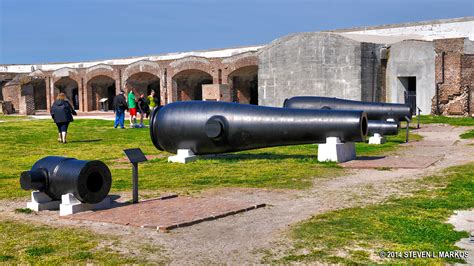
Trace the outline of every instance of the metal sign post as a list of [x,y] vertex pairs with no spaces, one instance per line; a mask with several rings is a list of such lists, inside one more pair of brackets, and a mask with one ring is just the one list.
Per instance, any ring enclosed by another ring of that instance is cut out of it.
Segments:
[[421,128],[420,127],[420,114],[421,110],[418,106],[417,108],[417,113],[418,111],[417,118],[417,129]]
[[132,178],[133,186],[132,184],[133,190],[132,194],[133,196],[133,203],[138,203],[138,163],[141,162],[147,161],[147,159],[143,153],[140,148],[136,148],[132,149],[128,149],[124,150],[124,152],[128,158],[132,165]]
[[411,121],[408,117],[405,117],[406,121],[406,143],[410,142],[409,141],[409,125]]

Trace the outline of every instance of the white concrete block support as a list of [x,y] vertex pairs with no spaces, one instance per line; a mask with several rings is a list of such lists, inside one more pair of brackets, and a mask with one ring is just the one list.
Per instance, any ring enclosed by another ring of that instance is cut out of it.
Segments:
[[31,202],[27,202],[27,208],[28,208],[34,211],[51,210],[55,210],[59,209],[60,201],[53,201],[46,193],[37,191],[32,191],[31,194]]
[[356,159],[355,143],[351,142],[346,143],[342,143],[339,138],[335,137],[329,137],[326,139],[326,143],[318,145],[318,161],[323,162],[329,161],[334,162],[344,162]]
[[385,137],[377,133],[375,133],[374,136],[369,137],[369,144],[379,145],[384,144],[386,140]]
[[81,202],[70,193],[62,195],[62,201],[59,207],[60,211],[60,216],[64,216],[91,210],[96,210],[101,209],[110,208],[111,203],[109,197],[107,197],[102,201],[98,203],[94,204],[83,203]]
[[178,155],[168,157],[168,162],[181,163],[185,164],[197,160],[197,157],[191,150],[187,149],[178,149],[177,154]]

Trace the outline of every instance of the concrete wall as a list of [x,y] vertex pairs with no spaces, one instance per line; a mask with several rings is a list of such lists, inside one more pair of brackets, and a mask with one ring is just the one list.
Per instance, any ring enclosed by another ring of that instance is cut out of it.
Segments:
[[382,87],[384,83],[380,80],[385,77],[379,73],[382,71],[381,67],[381,55],[380,51],[385,46],[381,44],[367,43],[361,43],[361,101],[383,101],[385,95],[380,94],[385,90]]
[[432,99],[435,94],[435,56],[434,45],[432,42],[420,41],[404,41],[391,45],[389,57],[387,65],[386,79],[387,101],[395,103],[404,103],[404,86],[398,77],[416,76],[417,100],[417,105],[421,110],[421,114],[431,114],[431,109]]
[[362,99],[361,86],[361,44],[357,42],[335,34],[327,33],[303,33],[288,36],[276,40],[259,51],[259,62],[258,83],[259,105],[274,106],[282,106],[284,100],[289,97],[304,95],[327,96],[358,100]]
[[335,30],[334,32],[339,32],[371,36],[406,36],[413,39],[432,41],[436,39],[449,38],[455,38],[466,37],[474,41],[474,17],[463,17],[465,18],[446,19],[427,21],[409,23],[386,25],[348,29]]

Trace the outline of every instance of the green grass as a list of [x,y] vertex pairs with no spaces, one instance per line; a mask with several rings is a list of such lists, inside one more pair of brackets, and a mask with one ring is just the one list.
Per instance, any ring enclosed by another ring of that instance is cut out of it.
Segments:
[[21,222],[7,221],[0,222],[0,262],[11,264],[37,264],[39,261],[42,264],[75,264],[79,263],[112,264],[138,263],[143,262],[139,259],[128,256],[127,258],[107,248],[98,246],[101,239],[111,240],[108,236],[100,235],[81,229],[72,229],[56,228],[45,226],[26,224]]
[[467,139],[474,138],[474,130],[470,130],[470,131],[464,133],[459,136],[463,139]]
[[[435,123],[447,124],[455,126],[474,126],[474,118],[470,117],[453,117],[439,116],[425,115],[421,115],[420,118],[420,123],[424,124]],[[418,117],[413,117],[411,125],[416,125]]]
[[[169,163],[166,158],[172,154],[157,150],[151,143],[148,129],[114,129],[112,121],[85,119],[78,119],[70,124],[68,144],[57,143],[56,125],[50,120],[20,120],[21,116],[6,122],[0,123],[0,186],[0,199],[22,197],[28,195],[27,191],[20,190],[19,177],[21,172],[29,169],[40,158],[51,155],[72,157],[85,160],[96,159],[104,161],[111,169],[113,180],[112,191],[131,190],[131,165],[126,162],[118,162],[117,159],[124,159],[123,149],[139,147],[148,155],[157,156],[153,160],[140,164],[140,188],[158,193],[165,191],[170,192],[192,193],[204,189],[218,187],[241,187],[291,189],[302,189],[311,187],[313,178],[329,177],[341,174],[345,171],[334,163],[321,163],[317,161],[317,145],[304,145],[268,148],[213,156],[206,156],[195,162],[186,165]],[[390,136],[386,144],[377,146],[359,143],[356,147],[359,156],[370,155],[379,155],[395,149],[404,139],[404,130],[397,136]],[[418,138],[415,134],[411,138]]]
[[[356,152],[358,156],[379,156],[386,155],[390,152],[394,151],[398,148],[398,145],[405,143],[406,137],[406,130],[403,128],[399,130],[399,134],[394,136],[386,136],[387,142],[382,145],[369,145],[366,143],[356,143]],[[409,141],[418,141],[422,139],[422,136],[409,132]]]
[[[384,203],[364,207],[344,209],[325,213],[299,224],[291,231],[291,235],[295,242],[294,249],[289,250],[286,256],[276,262],[285,263],[297,261],[306,263],[311,262],[342,263],[352,264],[357,263],[373,263],[381,251],[447,251],[460,250],[454,244],[462,238],[468,237],[468,233],[454,231],[453,226],[444,222],[457,210],[474,208],[474,162],[463,166],[450,168],[440,176],[427,177],[419,182],[422,187],[429,187],[433,189],[421,189],[408,197],[391,199]],[[423,263],[444,262],[457,262],[457,260],[445,260],[438,259],[418,259],[409,261],[401,259],[391,260],[396,263],[419,262]]]
[[33,210],[28,208],[19,208],[15,209],[15,212],[18,213],[29,214],[33,213]]

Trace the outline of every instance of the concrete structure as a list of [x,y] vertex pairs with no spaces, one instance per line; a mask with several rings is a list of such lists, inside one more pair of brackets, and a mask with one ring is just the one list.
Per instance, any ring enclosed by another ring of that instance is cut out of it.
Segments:
[[329,31],[294,34],[280,38],[267,45],[181,53],[87,62],[28,65],[0,65],[0,101],[11,101],[15,110],[23,114],[33,114],[39,110],[47,110],[59,92],[64,92],[76,109],[85,112],[98,110],[100,99],[107,99],[110,106],[115,94],[128,83],[142,93],[148,93],[154,89],[160,96],[160,105],[176,101],[210,99],[281,107],[285,98],[300,95],[330,96],[356,100],[406,103],[411,103],[414,109],[419,108],[422,114],[460,115],[465,116],[472,115],[474,110],[474,69],[474,17],[462,18]]
[[335,137],[329,137],[326,139],[326,143],[322,144],[318,144],[318,161],[323,162],[336,162],[341,163],[357,159],[356,158],[356,154],[355,143],[351,142],[342,143],[339,138]]
[[197,160],[197,156],[190,150],[186,149],[178,149],[176,155],[168,157],[168,162],[179,163],[185,164]]

